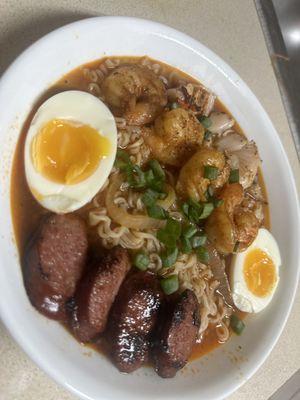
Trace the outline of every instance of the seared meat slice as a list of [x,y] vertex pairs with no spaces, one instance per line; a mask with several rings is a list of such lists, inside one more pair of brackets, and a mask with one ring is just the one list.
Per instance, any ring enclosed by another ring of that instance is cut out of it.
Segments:
[[61,320],[65,320],[65,303],[74,293],[77,283],[81,277],[85,265],[88,245],[86,227],[84,221],[77,216],[71,214],[63,215],[55,215],[53,214],[42,223],[38,230],[26,249],[23,261],[25,287],[29,298],[33,306],[39,311],[46,316],[53,319]]
[[169,378],[174,377],[177,371],[185,366],[191,353],[197,337],[198,330],[200,325],[199,316],[199,304],[195,294],[191,290],[187,289],[179,296],[179,298],[169,305],[169,309],[167,315],[163,314],[162,327],[158,338],[154,345],[153,354],[157,374],[164,378]]
[[123,372],[131,372],[142,366],[148,360],[149,342],[150,336],[156,324],[159,311],[162,303],[163,297],[157,278],[154,274],[147,272],[140,272],[132,275],[123,283],[112,310],[110,317],[108,335],[108,339],[110,343],[112,359],[119,370]]
[[120,247],[115,247],[108,253],[93,265],[81,281],[75,294],[71,309],[70,317],[70,323],[76,337],[83,342],[88,342],[104,331],[105,329],[109,312],[121,285],[126,275],[130,268],[130,262],[127,250]]

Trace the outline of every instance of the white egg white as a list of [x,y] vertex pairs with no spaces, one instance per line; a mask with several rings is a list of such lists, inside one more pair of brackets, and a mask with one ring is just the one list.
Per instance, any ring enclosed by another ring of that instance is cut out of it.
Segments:
[[[100,100],[91,94],[80,91],[72,90],[59,93],[50,98],[39,107],[30,125],[25,144],[25,169],[27,182],[36,200],[44,207],[56,213],[64,213],[71,212],[87,204],[95,195],[103,185],[112,169],[116,155],[117,145],[117,130],[114,118],[107,106]],[[101,159],[97,168],[92,175],[83,181],[76,184],[68,185],[56,183],[44,177],[34,168],[31,156],[31,144],[34,137],[45,124],[54,119],[61,119],[79,122],[92,127],[98,131],[101,135],[109,139],[110,143],[110,150],[109,155]]]
[[[233,300],[235,305],[239,310],[250,313],[256,313],[261,311],[269,304],[272,299],[279,281],[279,268],[281,264],[281,258],[279,249],[275,239],[267,229],[260,228],[257,236],[253,243],[243,252],[235,254],[232,259],[230,271],[230,285],[231,287]],[[266,253],[272,260],[274,264],[276,272],[276,282],[271,292],[266,297],[258,297],[248,289],[243,270],[246,257],[252,250],[257,248],[260,249]]]

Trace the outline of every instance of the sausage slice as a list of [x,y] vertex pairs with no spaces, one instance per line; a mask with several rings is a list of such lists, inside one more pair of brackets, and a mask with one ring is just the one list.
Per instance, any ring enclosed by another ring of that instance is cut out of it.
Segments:
[[83,342],[88,342],[94,338],[105,330],[108,314],[118,292],[121,284],[130,268],[130,262],[127,250],[120,247],[115,247],[94,265],[90,269],[81,281],[75,294],[72,306],[70,323],[76,337]]
[[65,311],[65,301],[74,294],[77,283],[81,276],[85,265],[88,246],[86,227],[84,221],[77,216],[71,214],[61,215],[51,214],[41,225],[26,249],[23,262],[24,272],[24,282],[27,293],[32,304],[39,312],[50,318],[58,320],[64,320],[66,316]]
[[108,339],[110,343],[111,353],[113,361],[117,367],[122,372],[131,372],[139,368],[147,361],[150,342],[150,336],[156,324],[158,318],[158,314],[163,300],[163,295],[160,288],[159,283],[155,275],[149,272],[139,272],[130,276],[123,284],[118,295],[110,316],[108,335]]
[[186,289],[180,296],[170,307],[167,315],[163,314],[162,328],[157,341],[155,343],[153,352],[155,364],[155,368],[158,375],[164,378],[169,378],[174,377],[177,371],[185,366],[194,346],[200,324],[199,317],[199,303],[193,291]]

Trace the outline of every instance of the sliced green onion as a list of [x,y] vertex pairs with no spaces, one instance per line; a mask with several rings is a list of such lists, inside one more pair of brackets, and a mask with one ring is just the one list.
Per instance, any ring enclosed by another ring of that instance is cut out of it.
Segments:
[[157,192],[161,192],[163,191],[164,181],[156,176],[152,169],[148,169],[150,170],[145,171],[145,178],[147,187],[157,191]]
[[212,132],[211,132],[208,130],[206,130],[204,136],[204,140],[209,141],[212,136]]
[[163,192],[164,182],[160,180],[154,178],[154,180],[148,182],[147,185],[150,188],[158,192]]
[[156,235],[159,241],[163,243],[168,249],[174,249],[176,246],[176,240],[177,240],[175,236],[171,235],[164,229],[160,229],[157,233],[157,235]]
[[199,221],[199,218],[201,214],[199,212],[196,208],[192,207],[190,207],[189,210],[188,217],[191,222],[196,223]]
[[161,180],[165,181],[165,173],[163,169],[157,160],[150,160],[149,163],[148,163],[154,174],[156,178],[160,179]]
[[158,192],[158,198],[161,199],[165,199],[168,195],[168,193],[164,192]]
[[191,242],[192,248],[198,248],[206,243],[207,237],[206,235],[200,235],[198,236],[199,235],[192,237]]
[[179,285],[178,276],[176,275],[171,275],[161,280],[160,283],[163,290],[166,295],[169,295],[175,292],[179,289]]
[[145,187],[146,185],[145,177],[144,173],[139,166],[130,164],[127,164],[125,168],[124,169],[126,173],[128,182],[130,187],[137,189],[141,189]]
[[197,256],[200,262],[207,264],[209,261],[209,255],[208,251],[205,247],[201,246],[197,249]]
[[199,120],[204,127],[208,129],[212,124],[212,122],[210,118],[205,116],[201,116],[199,119]]
[[223,199],[219,199],[215,198],[214,200],[213,198],[213,204],[215,208],[219,207],[220,206],[224,203],[224,200]]
[[127,163],[131,163],[129,154],[124,150],[122,149],[117,149],[117,152],[116,157],[120,159],[121,159]]
[[229,182],[230,183],[238,183],[239,181],[239,169],[234,169],[230,171]]
[[204,219],[208,217],[211,213],[213,211],[214,207],[213,203],[204,203],[203,206],[202,212],[200,216],[199,215],[199,219]]
[[241,335],[245,327],[245,325],[244,323],[237,315],[233,314],[230,319],[230,325],[232,329],[237,335]]
[[171,103],[169,108],[172,110],[172,109],[176,109],[179,108],[179,104],[176,102],[172,102],[174,103]]
[[181,240],[181,249],[184,254],[190,254],[192,250],[192,247],[190,239],[185,236],[183,236]]
[[138,165],[134,165],[133,167],[133,171],[135,172],[137,176],[136,179],[136,183],[135,187],[138,188],[142,188],[146,186],[146,182],[144,173]]
[[179,237],[180,237],[181,233],[181,223],[178,221],[174,219],[170,218],[168,218],[166,225],[163,229],[160,229],[157,233],[157,238],[169,249],[174,249],[176,246],[176,242]]
[[202,205],[196,201],[190,198],[188,200],[188,204],[196,209],[200,211],[202,211]]
[[168,233],[176,238],[176,239],[180,237],[181,233],[181,228],[182,230],[181,224],[180,222],[172,218],[167,219],[167,223],[165,229]]
[[119,170],[124,170],[128,164],[120,158],[116,158],[114,164],[115,167],[121,169]]
[[164,268],[168,268],[172,266],[176,261],[178,256],[178,248],[176,247],[172,250],[168,250],[161,254],[162,265]]
[[219,169],[216,167],[208,165],[205,165],[204,168],[204,177],[210,180],[214,180],[217,179],[219,173]]
[[155,177],[153,172],[151,169],[144,172],[144,173],[147,186],[149,187],[151,184],[155,179]]
[[183,228],[182,234],[185,238],[189,239],[197,233],[198,228],[193,224],[190,224]]
[[157,205],[154,204],[154,205],[147,207],[147,211],[149,216],[156,219],[166,219],[168,215],[166,211],[161,207]]
[[137,268],[143,271],[146,270],[150,262],[149,256],[144,253],[141,252],[136,254],[133,261],[133,265]]
[[119,168],[122,170],[126,170],[127,165],[128,166],[132,167],[132,163],[131,163],[129,154],[124,150],[122,149],[117,149],[116,159],[115,160],[115,164],[114,162],[115,167]]
[[156,201],[159,197],[159,193],[151,189],[147,189],[143,195],[142,194],[142,198],[141,198],[145,206],[149,207],[155,204]]
[[183,203],[181,207],[184,214],[188,217],[189,213],[189,204],[185,202],[186,203]]
[[201,204],[196,201],[192,199],[189,199],[188,202],[189,206],[188,217],[191,222],[196,223],[198,222],[203,209],[203,208],[202,204]]

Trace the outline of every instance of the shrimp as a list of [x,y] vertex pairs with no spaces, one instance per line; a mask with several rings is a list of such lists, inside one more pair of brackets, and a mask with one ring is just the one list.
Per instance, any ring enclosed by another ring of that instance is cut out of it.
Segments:
[[145,67],[137,65],[123,65],[114,69],[104,80],[101,87],[102,93],[106,102],[107,102],[116,116],[125,118],[128,124],[133,125],[144,125],[153,121],[167,103],[166,89],[162,81],[156,76],[154,72]]
[[238,168],[240,180],[239,181],[243,187],[245,189],[249,188],[252,184],[257,174],[258,168],[260,164],[260,160],[256,144],[252,141],[248,142],[246,138],[235,132],[229,130],[224,133],[224,135],[218,138],[215,143],[216,147],[221,151],[224,151],[228,158],[230,164],[232,164],[233,169]]
[[[229,166],[227,166],[223,153],[211,148],[202,148],[191,157],[182,168],[180,172],[176,188],[179,195],[184,198],[189,197],[197,201],[206,201],[205,194],[210,184],[214,188],[222,187],[228,179],[230,171]],[[217,178],[213,180],[208,179],[204,177],[204,166],[212,166],[217,168],[219,173]]]
[[219,198],[223,200],[223,204],[216,208],[208,218],[205,227],[209,240],[211,241],[218,251],[224,254],[232,253],[234,250],[239,252],[243,251],[253,242],[257,235],[260,224],[254,213],[250,210],[246,210],[241,207],[244,197],[244,191],[242,187],[239,183],[226,185],[219,195]]
[[203,127],[192,113],[182,108],[178,108],[163,113],[155,120],[154,129],[150,135],[145,136],[145,140],[151,149],[153,157],[165,164],[177,167],[181,167],[185,160],[190,157],[193,153],[199,149],[202,143],[204,135],[204,129]]

